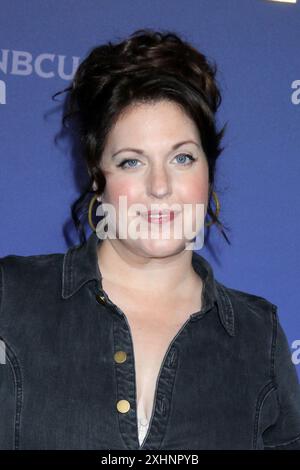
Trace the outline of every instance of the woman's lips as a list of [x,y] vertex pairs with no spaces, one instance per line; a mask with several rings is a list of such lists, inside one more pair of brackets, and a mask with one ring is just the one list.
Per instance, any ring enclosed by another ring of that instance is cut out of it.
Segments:
[[169,211],[168,213],[158,212],[154,212],[148,211],[150,212],[140,214],[142,217],[146,219],[149,223],[162,224],[167,222],[171,222],[175,217],[178,214],[173,211]]

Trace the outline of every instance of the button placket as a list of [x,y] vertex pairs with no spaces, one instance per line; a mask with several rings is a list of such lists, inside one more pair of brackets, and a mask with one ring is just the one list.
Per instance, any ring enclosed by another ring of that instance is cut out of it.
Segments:
[[118,412],[120,431],[124,442],[129,449],[151,449],[155,448],[159,449],[164,437],[169,415],[169,402],[168,397],[172,396],[173,385],[176,373],[177,355],[177,349],[175,343],[178,337],[185,330],[191,319],[190,316],[176,334],[171,341],[163,359],[157,378],[152,414],[150,420],[147,433],[140,447],[138,432],[136,392],[136,379],[134,349],[130,328],[126,316],[118,306],[111,302],[106,293],[103,290],[101,294],[97,299],[101,304],[105,304],[114,312],[118,314],[118,319],[114,318],[114,325],[113,329],[114,335],[115,354],[121,351],[126,353],[126,361],[119,363],[115,361],[118,400],[116,404],[116,408]]
[[114,325],[113,329],[115,350],[114,357],[117,385],[117,399],[118,397],[117,408],[121,435],[126,445],[130,449],[138,449],[137,423],[136,402],[135,365],[134,367],[133,347],[130,334],[127,328],[124,318],[114,320]]
[[103,289],[97,284],[95,294],[96,301],[101,305],[106,305],[118,318],[114,317],[113,328],[114,344],[113,361],[115,366],[117,387],[117,399],[115,405],[115,410],[118,414],[119,424],[121,434],[126,446],[130,449],[138,449],[136,406],[135,401],[136,392],[134,363],[133,354],[133,347],[130,332],[126,326],[126,318],[124,314],[109,298]]

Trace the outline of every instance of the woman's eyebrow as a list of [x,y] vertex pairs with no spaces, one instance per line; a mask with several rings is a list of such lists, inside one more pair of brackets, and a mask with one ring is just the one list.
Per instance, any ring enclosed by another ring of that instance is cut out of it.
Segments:
[[[112,157],[113,158],[118,154],[122,152],[129,151],[137,153],[143,155],[144,153],[144,151],[140,149],[132,148],[122,148],[113,154]],[[177,143],[172,146],[171,151],[175,150],[184,144],[191,143],[195,144],[197,147],[201,148],[200,144],[192,140],[185,140],[187,141],[182,141]]]

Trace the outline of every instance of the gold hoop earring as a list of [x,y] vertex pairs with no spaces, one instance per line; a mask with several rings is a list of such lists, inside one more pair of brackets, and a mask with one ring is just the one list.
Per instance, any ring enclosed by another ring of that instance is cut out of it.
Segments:
[[[214,213],[216,218],[217,218],[220,212],[220,204],[217,195],[215,191],[213,191],[212,194],[213,199],[215,203],[216,209],[215,213]],[[206,223],[205,224],[206,227],[208,227],[215,223],[215,220],[211,220],[210,222]]]
[[92,211],[95,200],[97,200],[97,194],[95,194],[91,199],[89,204],[88,213],[88,221],[90,226],[95,233],[96,229],[96,228],[92,221]]

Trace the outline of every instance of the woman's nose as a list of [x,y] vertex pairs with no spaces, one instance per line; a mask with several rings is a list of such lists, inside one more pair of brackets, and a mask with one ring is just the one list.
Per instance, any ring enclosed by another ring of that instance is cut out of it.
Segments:
[[148,188],[148,194],[157,197],[162,197],[170,194],[171,190],[171,180],[170,176],[165,168],[161,166],[156,166],[158,167],[152,168],[148,176],[147,184]]

